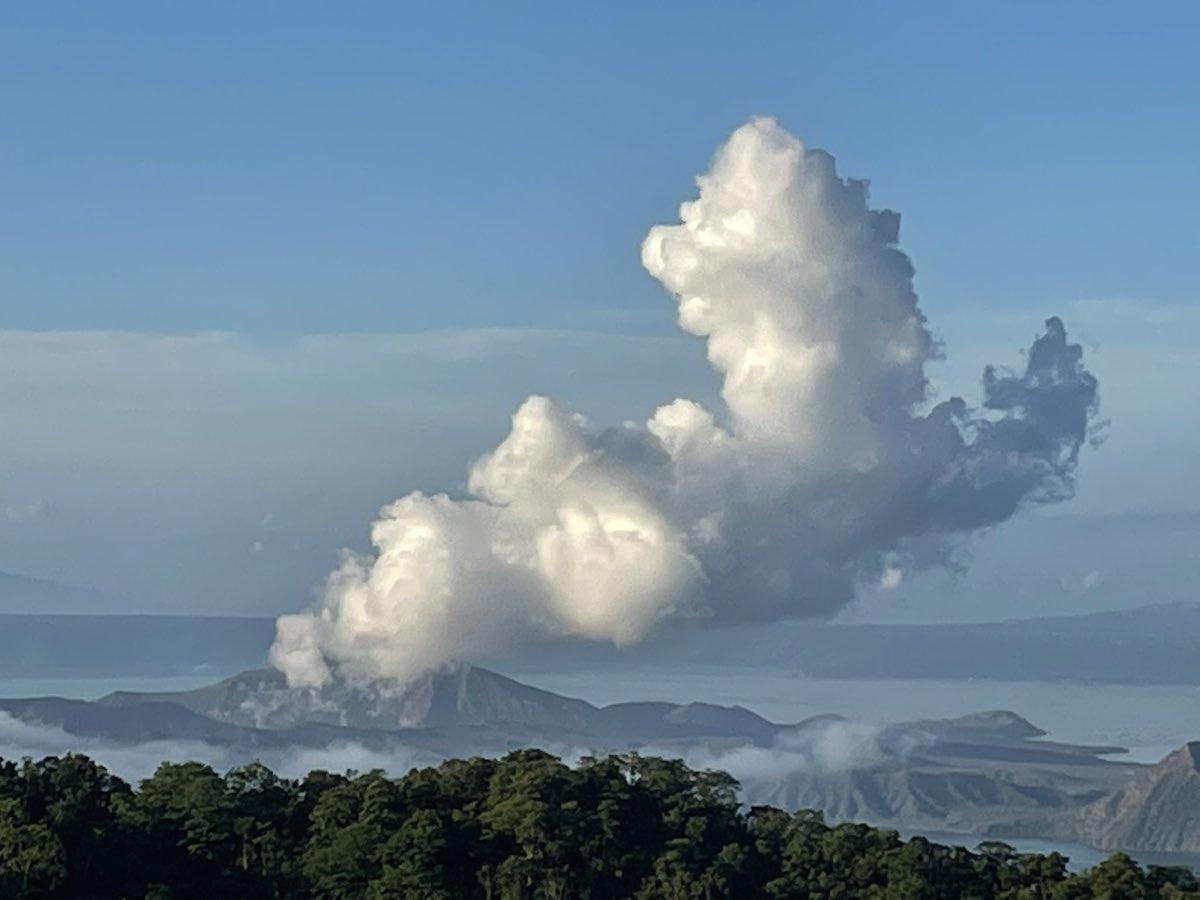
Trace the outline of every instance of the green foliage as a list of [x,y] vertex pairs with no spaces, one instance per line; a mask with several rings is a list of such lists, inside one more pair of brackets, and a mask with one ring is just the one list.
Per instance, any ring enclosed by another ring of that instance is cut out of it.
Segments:
[[66,852],[51,828],[44,824],[26,822],[17,812],[17,803],[7,799],[0,807],[0,896],[18,898],[54,895],[67,881]]
[[355,776],[316,771],[299,781],[281,778],[258,763],[222,775],[199,763],[164,764],[135,791],[84,756],[70,755],[18,764],[0,761],[0,898],[75,898],[486,898],[492,900],[558,900],[568,898],[696,898],[842,898],[1062,900],[1122,900],[1200,897],[1198,878],[1187,869],[1140,865],[1121,853],[1086,873],[1069,873],[1062,855],[1023,854],[998,841],[983,842],[974,853],[858,824],[828,825],[812,810],[789,814],[771,807],[739,808],[735,782],[725,773],[694,771],[679,761],[627,754],[585,759],[573,768],[541,750],[521,750],[500,759],[454,760],[395,779],[377,771]]

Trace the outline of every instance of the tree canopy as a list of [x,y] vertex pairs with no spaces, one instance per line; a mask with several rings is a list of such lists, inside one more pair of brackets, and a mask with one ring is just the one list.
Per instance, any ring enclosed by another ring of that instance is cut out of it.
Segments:
[[546,898],[665,898],[675,900],[726,898],[1010,898],[1014,900],[1200,897],[1200,884],[1189,869],[1140,865],[1119,853],[1087,872],[1071,873],[1062,855],[1022,854],[1002,842],[986,841],[974,852],[859,824],[826,825],[819,812],[740,807],[734,780],[725,773],[693,770],[676,760],[626,754],[584,759],[572,767],[544,751],[518,750],[500,759],[456,759],[394,779],[380,772],[338,774],[318,770],[293,781],[256,763],[221,774],[198,762],[166,763],[135,789],[83,755],[0,763],[0,897],[27,898],[247,898]]

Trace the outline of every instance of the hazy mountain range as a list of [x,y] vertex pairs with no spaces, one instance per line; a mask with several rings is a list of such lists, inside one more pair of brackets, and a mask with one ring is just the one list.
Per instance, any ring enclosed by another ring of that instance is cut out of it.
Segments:
[[[781,725],[746,709],[703,703],[626,702],[603,706],[545,691],[481,668],[469,667],[425,678],[403,692],[384,688],[290,691],[277,672],[261,668],[275,628],[268,618],[0,614],[0,675],[19,678],[241,673],[199,690],[173,693],[115,693],[93,702],[50,697],[1,700],[0,713],[86,741],[128,747],[175,740],[224,749],[225,759],[348,745],[418,763],[471,754],[499,754],[516,747],[539,746],[568,756],[591,752],[636,750],[683,756],[693,765],[730,769],[742,782],[746,801],[823,809],[832,820],[861,820],[907,830],[1071,840],[1102,847],[1200,854],[1200,750],[1189,744],[1153,767],[1118,760],[1115,748],[1078,746],[1045,740],[1043,732],[1012,712],[993,712],[957,719],[871,726],[829,715]],[[624,663],[683,665],[771,666],[816,678],[1066,680],[1124,683],[1200,684],[1200,604],[1170,604],[1125,611],[969,625],[841,625],[790,623],[765,628],[677,631],[624,652],[591,645],[532,652],[522,659],[523,671],[585,669],[596,673]],[[97,595],[34,579],[0,578],[0,600],[20,596],[36,610],[38,597],[85,603]]]
[[152,741],[186,740],[233,749],[250,759],[272,748],[357,745],[429,762],[451,756],[492,755],[523,746],[539,746],[564,755],[633,751],[680,756],[695,766],[729,769],[741,780],[746,802],[823,809],[830,821],[855,820],[899,828],[998,837],[1037,836],[1130,850],[1200,853],[1200,826],[1195,812],[1200,794],[1200,744],[1187,745],[1154,767],[1111,760],[1121,748],[1080,746],[1044,740],[1045,733],[1013,712],[993,711],[955,719],[868,726],[828,715],[788,724],[774,723],[744,708],[697,703],[628,702],[603,707],[540,690],[475,666],[425,677],[401,691],[387,686],[292,691],[274,670],[253,670],[199,690],[168,693],[118,692],[92,702],[54,698],[1,700],[0,711],[30,725],[58,728],[83,740],[129,745]]
[[74,586],[51,580],[35,578],[0,571],[0,613],[39,614],[61,614],[94,613],[107,607],[111,608],[113,599],[104,593],[88,588]]
[[[894,625],[784,623],[771,626],[672,632],[638,647],[617,650],[589,644],[533,652],[522,658],[522,671],[633,662],[672,665],[687,663],[776,666],[816,678],[988,678],[1006,680],[1070,680],[1136,684],[1200,684],[1200,604],[1178,603],[1072,617],[1051,617],[984,624]],[[79,676],[137,674],[229,673],[262,665],[275,631],[273,619],[200,617],[0,614],[0,675]]]
[[976,624],[838,624],[795,622],[724,629],[698,629],[661,635],[640,646],[621,651],[592,645],[563,649],[547,649],[534,656],[534,662],[552,670],[585,662],[596,664],[612,661],[777,666],[816,678],[984,678],[1004,680],[1070,680],[1133,684],[1200,684],[1200,603],[1174,603],[1076,616],[1045,617]]

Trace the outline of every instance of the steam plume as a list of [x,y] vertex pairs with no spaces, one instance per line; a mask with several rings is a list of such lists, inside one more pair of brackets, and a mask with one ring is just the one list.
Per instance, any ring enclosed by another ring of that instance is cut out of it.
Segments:
[[1022,373],[985,369],[983,411],[955,397],[927,410],[926,364],[938,354],[913,290],[911,261],[897,248],[899,217],[868,206],[867,183],[838,177],[832,156],[806,147],[770,119],[755,119],[734,132],[699,181],[699,197],[682,205],[679,224],[653,227],[642,245],[642,264],[676,297],[681,328],[706,340],[708,359],[724,381],[720,410],[679,398],[659,408],[645,425],[600,429],[545,397],[532,396],[514,413],[509,436],[470,468],[468,501],[413,493],[386,506],[372,528],[373,556],[345,555],[314,611],[281,617],[271,659],[293,686],[317,687],[336,677],[352,681],[410,678],[429,668],[485,658],[539,639],[574,638],[634,643],[670,616],[703,616],[732,621],[827,614],[847,602],[863,582],[896,583],[904,569],[941,560],[953,537],[1008,519],[1024,504],[1062,500],[1071,495],[1078,456],[1097,406],[1097,385],[1057,317],[1034,343]]

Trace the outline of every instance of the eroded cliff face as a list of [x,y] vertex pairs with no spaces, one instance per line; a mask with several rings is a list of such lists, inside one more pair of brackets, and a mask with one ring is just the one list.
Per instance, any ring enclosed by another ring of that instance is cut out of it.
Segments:
[[1080,840],[1102,849],[1146,850],[1167,853],[1200,853],[1200,742],[1190,742],[1167,756],[1158,764],[1137,774],[1127,785],[1081,811],[1077,821],[1077,833]]
[[884,755],[870,764],[833,772],[807,770],[772,779],[744,779],[747,800],[791,809],[814,808],[822,810],[829,822],[862,821],[906,831],[932,831],[1004,838],[1039,837],[1070,839],[1073,814],[1126,785],[1142,767],[1105,758],[1117,748],[1080,746],[1043,740],[1044,732],[1010,711],[994,711],[948,720],[899,723],[884,729],[878,740]]

